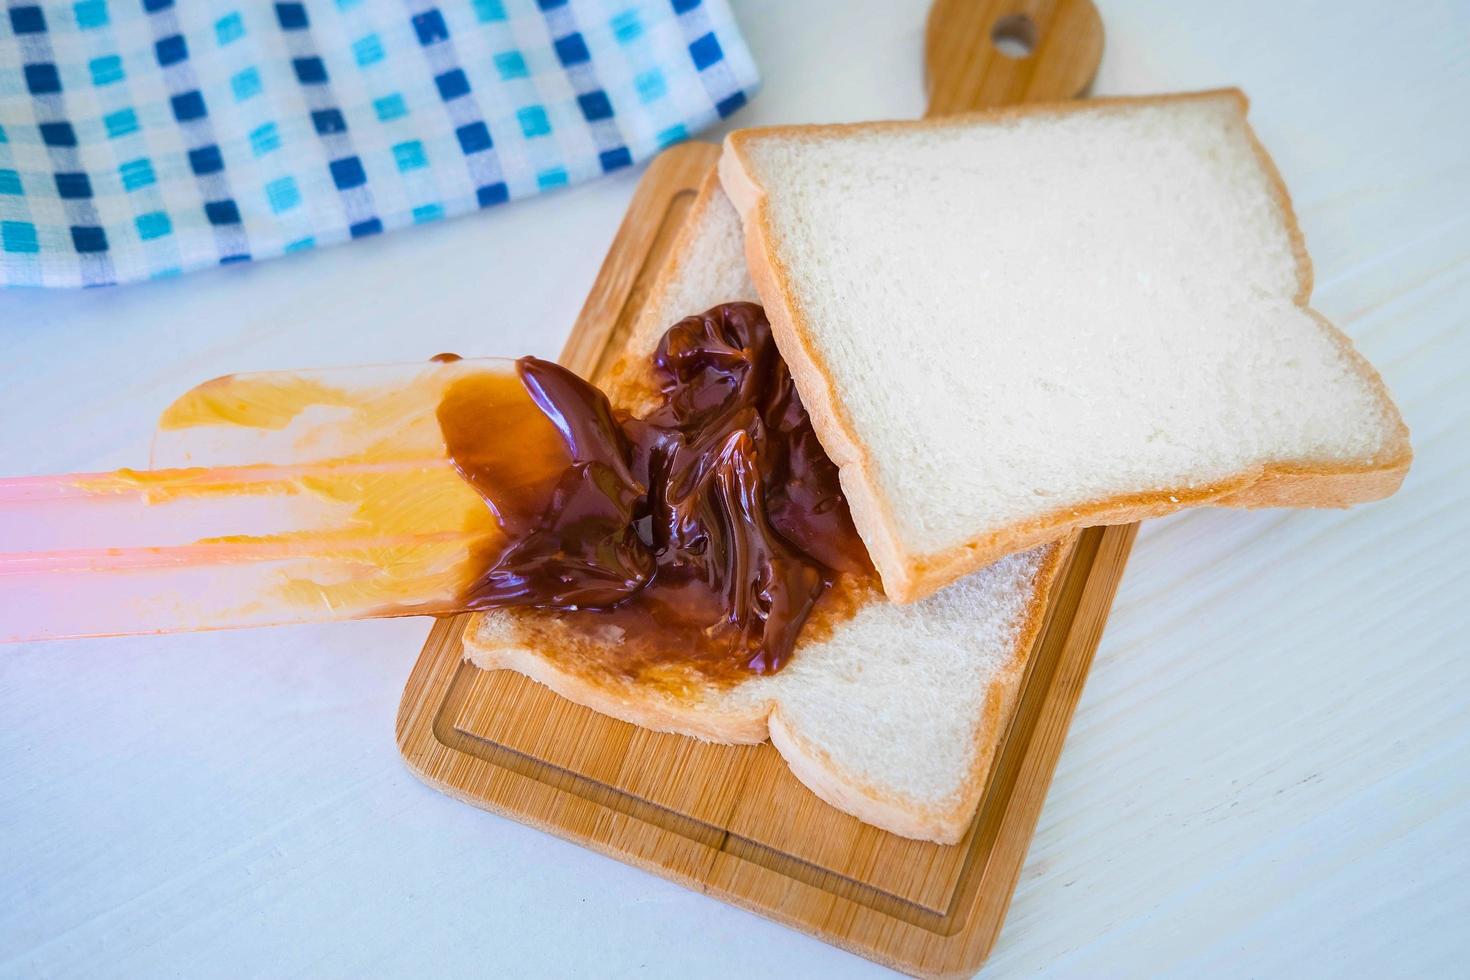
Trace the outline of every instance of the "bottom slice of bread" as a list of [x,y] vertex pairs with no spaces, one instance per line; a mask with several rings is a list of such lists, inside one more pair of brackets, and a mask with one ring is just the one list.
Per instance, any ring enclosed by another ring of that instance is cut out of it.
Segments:
[[[728,743],[772,742],[799,779],[823,800],[867,822],[906,837],[951,844],[962,837],[975,812],[993,759],[1013,713],[1024,672],[1066,544],[1062,542],[1007,557],[916,603],[899,606],[875,590],[863,597],[851,616],[801,639],[791,661],[781,672],[726,686],[702,683],[652,685],[630,681],[617,672],[618,641],[558,634],[555,617],[510,608],[479,614],[465,633],[466,657],[481,669],[511,668],[594,710],[647,728]],[[756,298],[745,269],[739,219],[715,181],[707,181],[621,357],[600,381],[616,403],[638,412],[649,389],[647,362],[664,330],[681,317],[730,301]]]

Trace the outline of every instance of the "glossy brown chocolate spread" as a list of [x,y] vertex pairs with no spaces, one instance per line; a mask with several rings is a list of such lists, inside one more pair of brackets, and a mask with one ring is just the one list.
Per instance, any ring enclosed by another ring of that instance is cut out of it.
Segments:
[[830,461],[818,441],[759,305],[732,302],[677,322],[663,337],[651,361],[659,401],[642,419],[614,410],[601,391],[556,364],[528,357],[516,362],[520,392],[512,379],[476,375],[447,390],[437,414],[450,456],[463,477],[483,495],[507,536],[477,559],[479,574],[466,590],[465,606],[476,609],[517,606],[556,610],[558,625],[616,651],[622,673],[635,677],[649,668],[678,664],[711,679],[777,671],[789,658],[804,624],[839,579],[868,582],[873,572]]

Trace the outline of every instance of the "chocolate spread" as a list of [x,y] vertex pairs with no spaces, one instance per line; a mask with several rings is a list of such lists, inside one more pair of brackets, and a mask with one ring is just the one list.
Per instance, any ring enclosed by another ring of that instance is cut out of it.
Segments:
[[[840,578],[868,581],[873,573],[831,463],[818,441],[759,305],[732,302],[677,322],[663,337],[651,361],[659,402],[641,419],[613,409],[603,392],[558,365],[527,356],[516,363],[522,394],[483,376],[459,381],[446,392],[437,414],[450,456],[462,476],[486,498],[506,538],[476,561],[480,571],[463,596],[468,609],[520,606],[557,610],[558,623],[591,638],[615,637],[624,674],[674,662],[712,679],[775,671],[788,661],[804,623]],[[538,412],[509,411],[527,393]]]

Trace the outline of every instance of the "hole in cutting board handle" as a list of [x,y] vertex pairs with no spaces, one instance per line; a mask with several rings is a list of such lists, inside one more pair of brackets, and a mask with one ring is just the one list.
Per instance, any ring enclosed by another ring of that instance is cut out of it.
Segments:
[[998,51],[1009,58],[1020,60],[1030,57],[1035,51],[1039,37],[1039,31],[1034,21],[1027,15],[1023,13],[1008,15],[998,19],[993,26],[991,32],[991,40]]

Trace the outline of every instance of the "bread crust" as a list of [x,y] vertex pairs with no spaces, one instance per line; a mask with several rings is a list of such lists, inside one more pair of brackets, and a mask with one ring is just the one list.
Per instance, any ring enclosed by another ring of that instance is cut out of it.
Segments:
[[[592,710],[650,730],[679,734],[722,744],[755,744],[769,739],[799,780],[824,801],[868,823],[899,835],[948,845],[960,841],[972,820],[1019,695],[1020,682],[1044,621],[1049,595],[1076,536],[1050,546],[1043,557],[1008,660],[986,686],[983,709],[974,719],[970,739],[972,753],[960,790],[942,803],[927,805],[898,797],[837,764],[825,749],[804,736],[782,716],[779,691],[760,698],[732,699],[725,690],[706,689],[693,696],[669,695],[642,685],[586,676],[562,667],[554,660],[525,645],[483,639],[480,631],[490,616],[516,617],[515,609],[477,615],[464,634],[465,657],[482,670],[511,669]],[[769,678],[753,677],[741,685],[769,684]]]
[[939,806],[916,806],[897,799],[837,765],[823,749],[787,726],[776,703],[769,717],[770,739],[800,781],[824,801],[867,822],[905,837],[928,840],[942,844],[955,844],[963,837],[973,819],[1018,700],[1022,678],[1045,619],[1048,596],[1077,536],[1051,546],[1037,573],[1035,592],[1028,605],[1011,658],[986,688],[983,710],[975,717],[971,738],[973,754],[963,785],[954,798]]
[[[482,670],[512,669],[545,686],[561,696],[600,713],[650,730],[690,736],[705,741],[726,744],[756,744],[767,739],[767,718],[772,706],[767,702],[751,702],[748,710],[736,711],[734,702],[715,710],[705,698],[674,698],[634,684],[603,683],[563,668],[542,653],[521,644],[484,643],[477,634],[486,614],[479,614],[466,630],[464,641],[467,659]],[[501,615],[514,615],[513,611],[501,611]],[[746,683],[759,683],[758,678]]]
[[[1089,526],[1130,523],[1201,505],[1244,507],[1343,507],[1392,495],[1402,482],[1412,461],[1408,430],[1377,371],[1361,356],[1348,337],[1309,305],[1314,272],[1284,180],[1247,120],[1248,100],[1238,88],[1169,95],[1101,98],[1023,105],[923,120],[801,126],[781,126],[734,131],[726,137],[718,168],[722,185],[743,219],[748,270],[764,303],[777,345],[785,358],[823,446],[835,462],[858,529],[879,572],[886,594],[897,602],[913,602],[998,559]],[[1294,301],[1356,367],[1394,423],[1395,433],[1375,458],[1364,463],[1298,462],[1264,465],[1227,477],[1208,487],[1185,487],[1117,496],[1062,508],[935,553],[915,554],[902,547],[893,512],[869,476],[875,469],[852,419],[837,399],[837,388],[796,299],[792,273],[783,265],[765,194],[753,174],[747,148],[754,139],[776,137],[796,139],[868,132],[908,131],[1113,108],[1219,99],[1233,100],[1250,147],[1264,171],[1289,236],[1298,286]]]

